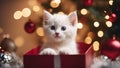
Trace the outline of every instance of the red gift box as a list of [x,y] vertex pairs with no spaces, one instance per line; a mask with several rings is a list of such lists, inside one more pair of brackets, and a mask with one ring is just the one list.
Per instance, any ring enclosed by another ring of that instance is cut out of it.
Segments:
[[93,50],[92,46],[88,45],[87,45],[84,43],[79,43],[78,49],[79,48],[80,55],[55,55],[57,56],[51,55],[38,55],[40,48],[40,47],[35,48],[30,51],[24,55],[24,68],[90,68],[91,63],[92,65],[93,59]]

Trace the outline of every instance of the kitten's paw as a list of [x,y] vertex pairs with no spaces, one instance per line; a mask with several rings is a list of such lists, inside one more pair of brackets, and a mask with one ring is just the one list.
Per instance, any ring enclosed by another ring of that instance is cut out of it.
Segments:
[[40,53],[40,55],[58,55],[56,51],[54,49],[50,48],[47,48],[43,49]]
[[72,50],[68,48],[61,48],[59,52],[60,54],[67,55],[71,55],[72,54]]

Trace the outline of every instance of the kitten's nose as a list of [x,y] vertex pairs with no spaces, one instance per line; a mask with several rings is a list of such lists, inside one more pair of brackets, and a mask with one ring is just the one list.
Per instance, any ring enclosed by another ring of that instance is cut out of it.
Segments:
[[57,36],[60,34],[57,32],[54,34]]

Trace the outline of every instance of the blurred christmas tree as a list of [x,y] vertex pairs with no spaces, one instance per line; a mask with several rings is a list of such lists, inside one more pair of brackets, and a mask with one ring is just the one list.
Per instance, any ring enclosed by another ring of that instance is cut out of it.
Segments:
[[45,9],[52,13],[68,14],[69,13],[73,11],[77,10],[79,23],[78,25],[79,31],[78,29],[78,34],[77,41],[82,41],[88,44],[92,44],[93,42],[94,50],[96,51],[100,50],[99,49],[100,44],[105,40],[109,38],[112,38],[114,34],[118,39],[120,36],[119,28],[120,30],[119,19],[118,21],[120,13],[119,12],[120,10],[119,5],[120,3],[116,0],[47,0],[43,2],[42,0],[38,0]]
[[113,26],[110,30],[109,32],[108,30],[108,32],[110,36],[114,34],[118,37],[120,38],[120,30],[119,32],[120,26],[120,21],[119,23],[120,19],[120,12],[119,14],[120,10],[120,1],[118,0],[114,0],[113,6],[111,6],[112,12],[115,13],[117,18],[113,25]]

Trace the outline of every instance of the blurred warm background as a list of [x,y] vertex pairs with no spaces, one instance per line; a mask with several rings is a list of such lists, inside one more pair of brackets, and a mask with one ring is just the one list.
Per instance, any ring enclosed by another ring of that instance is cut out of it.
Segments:
[[[120,37],[120,33],[119,29],[120,29],[119,25],[119,21],[118,19],[120,14],[116,12],[120,11],[120,9],[115,7],[117,7],[117,5],[114,5],[118,3],[117,0],[4,0],[0,0],[0,40],[1,42],[3,38],[8,37],[14,40],[14,41],[18,48],[17,51],[17,55],[21,57],[28,51],[35,47],[39,45],[42,45],[44,40],[44,34],[42,28],[43,21],[42,20],[43,13],[43,9],[48,11],[53,14],[54,13],[64,14],[68,14],[71,12],[76,10],[77,11],[79,23],[78,24],[78,34],[76,40],[78,42],[84,42],[87,44],[93,44],[93,45],[95,52],[99,51],[101,43],[106,39],[108,38],[112,38],[113,36],[118,38]],[[113,4],[114,2],[115,1],[115,4]]]
[[[18,48],[17,53],[21,58],[23,55],[24,54],[31,49],[39,45],[42,45],[43,41],[43,37],[44,35],[42,31],[42,20],[43,8],[44,8],[50,12],[52,13],[65,13],[67,14],[71,12],[71,11],[75,11],[77,8],[75,4],[68,0],[67,2],[67,0],[63,0],[63,6],[66,8],[63,8],[64,12],[58,9],[54,9],[56,8],[58,7],[56,3],[51,3],[50,6],[52,7],[47,6],[48,2],[49,2],[51,1],[43,0],[0,0],[0,22],[1,20],[0,25],[0,42],[4,37],[8,37],[12,39],[13,39]],[[80,27],[78,28],[83,30],[79,30],[83,32],[78,32],[79,36],[78,38],[77,36],[77,40],[80,41],[84,41],[84,39],[89,30],[89,27],[86,25],[85,24],[83,29],[83,23],[82,25],[80,22],[79,26]],[[36,29],[35,31],[31,33],[27,33],[24,28],[25,24],[30,20],[36,25]],[[67,6],[69,5],[70,7]],[[54,10],[54,12],[52,11]],[[68,4],[65,4],[66,3]]]
[[[38,6],[41,4],[39,4],[34,0],[0,0],[0,18],[1,22],[0,23],[0,40],[1,40],[6,36],[10,36],[11,39],[13,39],[18,47],[17,53],[19,56],[23,56],[24,53],[33,48],[37,46],[40,40],[39,34],[38,36],[36,33],[37,32],[32,33],[28,34],[30,33],[25,32],[24,27],[25,23],[30,19],[36,24],[39,23],[43,23],[38,21],[40,21],[40,17],[42,14],[42,8]],[[33,8],[35,6],[37,6],[39,11],[35,12],[36,8],[35,9],[34,11]],[[22,11],[24,15],[22,17]]]

